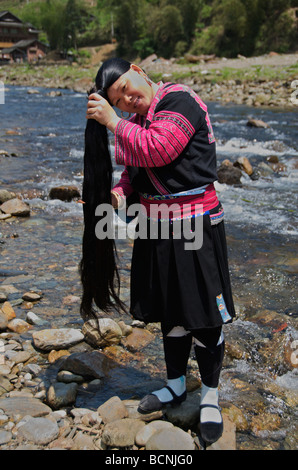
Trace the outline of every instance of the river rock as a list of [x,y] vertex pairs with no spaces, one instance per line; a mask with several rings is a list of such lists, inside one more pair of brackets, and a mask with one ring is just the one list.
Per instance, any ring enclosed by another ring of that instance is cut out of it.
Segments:
[[47,393],[47,402],[53,409],[58,409],[62,407],[67,406],[75,402],[77,393],[78,384],[73,382],[67,384],[60,382],[56,382],[50,386]]
[[153,421],[146,425],[142,428],[140,430],[137,434],[135,440],[136,444],[140,446],[145,446],[147,442],[150,438],[154,434],[164,429],[174,428],[173,424],[167,421],[159,420],[155,420],[157,421]]
[[45,416],[51,412],[51,408],[37,399],[32,397],[18,396],[13,397],[5,398],[0,398],[0,409],[4,411],[4,413],[11,417],[18,416],[21,418],[27,415],[35,417]]
[[85,340],[94,347],[98,348],[102,348],[110,345],[117,344],[120,342],[122,335],[122,331],[118,324],[113,320],[109,318],[102,318],[98,319],[92,319],[85,322],[82,328],[82,332],[85,336]]
[[32,356],[32,353],[28,351],[19,351],[9,350],[5,352],[5,356],[8,360],[12,361],[17,364],[24,363],[28,361]]
[[234,166],[239,168],[244,171],[250,176],[252,175],[253,171],[252,165],[250,163],[247,157],[244,157],[242,156],[237,158],[236,162],[234,162]]
[[2,303],[6,301],[7,300],[7,296],[4,292],[0,292],[0,303]]
[[9,443],[12,438],[12,433],[10,431],[0,430],[0,445],[1,445]]
[[9,321],[15,318],[16,316],[15,312],[12,306],[9,301],[5,301],[2,305],[0,310],[3,315],[4,315],[7,320],[8,321]]
[[122,338],[122,342],[123,346],[127,348],[129,351],[134,352],[138,351],[142,349],[152,342],[155,338],[155,336],[146,329],[138,328],[133,328],[133,330],[131,334],[124,338]]
[[59,382],[68,383],[72,383],[72,382],[76,383],[80,383],[84,381],[84,378],[81,376],[68,371],[61,370],[57,375],[57,379]]
[[58,437],[59,433],[59,428],[56,422],[47,418],[43,417],[32,417],[26,422],[18,428],[18,436],[26,440],[35,444],[41,445],[45,445],[49,443]]
[[262,128],[266,128],[271,127],[268,124],[261,120],[255,119],[249,119],[247,123],[247,126],[251,127]]
[[90,435],[87,435],[80,431],[76,434],[76,435],[73,440],[73,443],[72,450],[96,450],[96,448],[94,444],[93,439]]
[[0,331],[2,331],[6,330],[8,323],[8,321],[6,317],[2,311],[1,310],[0,308]]
[[165,429],[155,433],[150,437],[146,444],[146,450],[186,450],[190,451],[195,449],[194,441],[191,435],[179,428],[174,426],[173,428]]
[[118,396],[114,396],[108,400],[97,409],[98,414],[100,415],[104,423],[108,423],[117,420],[128,417],[128,413],[127,409],[121,400]]
[[49,322],[46,320],[44,320],[34,313],[35,312],[29,311],[26,315],[26,320],[29,324],[33,325],[42,326],[50,326]]
[[32,328],[32,325],[31,325],[24,320],[18,318],[14,318],[8,323],[7,328],[12,331],[20,334],[25,332]]
[[104,429],[102,436],[102,441],[105,445],[110,446],[123,447],[130,446],[134,445],[136,436],[140,429],[145,426],[144,422],[140,420],[136,419],[125,418],[123,419],[117,420],[107,424]]
[[166,406],[165,412],[166,418],[176,426],[183,427],[181,428],[187,429],[195,425],[199,420],[200,415],[200,411],[199,407],[200,399],[199,393],[197,391],[188,394],[187,398],[180,406],[176,407]]
[[62,350],[53,350],[49,353],[48,358],[49,363],[51,363],[51,364],[55,362],[60,358],[64,356],[69,356],[70,354],[71,353],[67,350],[60,349]]
[[30,301],[31,302],[36,301],[41,299],[41,295],[33,291],[30,291],[23,294],[22,299],[26,301]]
[[5,202],[0,206],[0,210],[6,214],[10,214],[14,216],[29,216],[30,214],[30,207],[28,204],[21,200],[17,198],[13,198]]
[[234,166],[231,162],[225,161],[224,161],[217,170],[217,172],[218,182],[230,185],[237,185],[241,184],[241,179],[242,173],[240,169]]
[[13,193],[4,189],[0,189],[0,204],[2,204],[7,201],[15,198],[16,197],[15,193]]
[[79,198],[80,197],[80,193],[79,189],[75,186],[71,185],[66,185],[64,186],[54,187],[50,189],[49,195],[50,199],[57,199],[68,202],[75,198]]
[[35,331],[32,336],[33,338],[33,342],[36,348],[46,351],[50,351],[53,349],[62,349],[67,348],[84,340],[84,336],[80,330],[72,328],[61,328],[59,329],[44,329],[39,331]]
[[91,351],[93,352],[74,353],[64,358],[59,370],[67,370],[79,375],[81,375],[86,378],[90,378],[100,379],[104,377],[108,373],[111,368],[115,366],[115,363],[99,351]]
[[2,395],[5,393],[12,391],[14,387],[12,383],[5,377],[4,376],[0,376],[0,395]]

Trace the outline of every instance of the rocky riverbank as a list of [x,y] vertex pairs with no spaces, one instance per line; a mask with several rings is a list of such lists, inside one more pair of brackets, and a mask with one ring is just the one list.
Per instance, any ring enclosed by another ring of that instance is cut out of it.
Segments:
[[[109,318],[86,322],[81,329],[69,328],[53,328],[31,311],[27,313],[26,320],[17,319],[13,307],[2,292],[0,335],[0,449],[35,450],[39,449],[96,450],[123,449],[130,450],[179,450],[190,451],[204,448],[199,438],[198,421],[199,380],[188,381],[189,396],[187,402],[183,406],[145,415],[137,413],[138,399],[121,400],[118,396],[113,396],[96,408],[81,408],[75,406],[76,398],[80,388],[91,394],[101,389],[105,378],[115,366],[115,356],[125,358],[142,349],[154,340],[154,334],[138,322],[129,325],[122,321],[117,322]],[[235,449],[236,443],[235,431],[236,426],[225,413],[225,432],[220,440],[209,448],[218,449]],[[41,294],[34,292],[26,292],[21,299],[27,302],[37,302]],[[47,384],[46,370],[51,364],[55,373]]]
[[[240,57],[236,59],[229,59],[203,56],[180,59],[165,60],[154,55],[150,56],[139,64],[154,81],[161,80],[185,83],[193,88],[201,97],[205,101],[214,101],[223,104],[233,103],[256,107],[265,106],[281,108],[293,108],[297,105],[296,86],[294,82],[297,76],[297,64],[298,54],[286,54],[282,55],[272,53],[264,56],[251,58]],[[6,85],[33,86],[32,93],[37,92],[33,87],[41,87],[69,89],[84,93],[90,89],[100,64],[70,64],[50,62],[33,65],[12,64],[0,67],[0,79]]]
[[[167,407],[161,412],[145,415],[138,414],[137,408],[140,397],[145,393],[164,386],[165,371],[159,368],[157,348],[162,349],[159,324],[147,325],[114,314],[73,327],[56,325],[54,308],[50,308],[43,292],[23,289],[33,276],[6,271],[1,273],[5,280],[0,284],[0,450],[13,450],[63,449],[72,450],[202,450],[204,446],[200,439],[198,407],[200,392],[200,378],[193,354],[189,361],[187,377],[188,398],[182,405],[175,408]],[[257,309],[254,315],[248,307],[249,299],[237,295],[238,319],[225,329],[226,354],[220,389],[220,403],[222,407],[225,427],[224,435],[207,450],[296,449],[297,431],[294,419],[298,398],[296,390],[284,386],[280,378],[292,373],[297,365],[296,346],[297,317],[290,312],[286,322],[277,312]],[[77,317],[80,298],[70,294],[64,301],[77,307]],[[107,381],[114,393],[104,400]],[[10,218],[10,233],[20,216]],[[2,235],[8,228],[6,220],[1,223]],[[82,398],[89,406],[81,406]],[[249,367],[251,371],[247,376],[244,371]],[[47,312],[44,316],[34,312]],[[148,376],[144,377],[144,367]]]

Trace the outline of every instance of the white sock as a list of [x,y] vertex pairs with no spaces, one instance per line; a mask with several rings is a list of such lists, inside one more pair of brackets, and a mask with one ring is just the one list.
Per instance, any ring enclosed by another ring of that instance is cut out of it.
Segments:
[[[167,385],[172,389],[174,393],[178,396],[182,395],[186,388],[186,378],[183,374],[182,376],[176,379],[170,379],[167,381]],[[163,403],[171,401],[174,398],[168,389],[164,387],[162,389],[152,392],[152,394],[156,395],[159,399]]]
[[[208,387],[202,383],[201,394],[201,400],[200,404],[202,405],[209,404],[218,406],[218,388],[214,388]],[[221,423],[222,419],[220,411],[212,407],[206,407],[201,410],[201,415],[200,419],[202,423],[203,422],[211,421],[217,423]]]

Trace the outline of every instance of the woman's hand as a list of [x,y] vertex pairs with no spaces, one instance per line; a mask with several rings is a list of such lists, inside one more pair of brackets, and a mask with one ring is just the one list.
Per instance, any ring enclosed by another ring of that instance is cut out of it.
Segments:
[[92,93],[89,97],[87,108],[87,112],[86,119],[94,119],[100,123],[104,125],[114,133],[116,126],[120,120],[116,113],[105,98],[96,93]]

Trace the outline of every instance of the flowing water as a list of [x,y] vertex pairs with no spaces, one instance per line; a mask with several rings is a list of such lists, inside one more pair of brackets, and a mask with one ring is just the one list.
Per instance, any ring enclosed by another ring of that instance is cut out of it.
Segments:
[[[282,172],[260,173],[258,180],[243,174],[241,186],[231,186],[217,183],[216,187],[225,211],[230,266],[235,302],[239,317],[226,332],[228,341],[241,347],[242,354],[227,361],[221,385],[223,399],[242,408],[252,421],[260,405],[271,417],[278,416],[281,421],[280,426],[260,430],[239,432],[239,441],[243,448],[296,448],[292,438],[297,432],[297,415],[295,411],[297,386],[297,307],[297,201],[298,177],[297,112],[291,111],[257,108],[209,103],[208,108],[217,141],[218,164],[227,158],[234,162],[239,156],[247,156],[255,169],[270,156],[277,156],[284,168]],[[61,96],[49,96],[50,89],[36,88],[37,93],[28,94],[28,88],[16,86],[5,89],[5,104],[0,106],[0,149],[8,152],[10,156],[0,156],[0,187],[20,194],[31,206],[30,218],[15,218],[0,222],[0,285],[14,285],[17,291],[10,294],[9,301],[18,300],[22,291],[35,288],[43,293],[42,301],[34,306],[34,311],[57,327],[82,324],[79,314],[79,302],[71,301],[82,294],[77,269],[81,253],[82,225],[82,206],[76,202],[65,202],[48,199],[50,187],[71,183],[81,189],[82,181],[86,96],[64,89]],[[127,366],[123,363],[114,368],[104,389],[92,398],[97,404],[116,394],[127,399],[132,395],[131,384],[135,384],[134,393],[144,394],[151,374],[158,380],[164,369],[160,337],[157,332],[156,340],[141,353],[135,354],[135,361]],[[117,241],[121,263],[122,295],[124,300],[129,301],[129,275],[132,240],[121,240]],[[246,126],[249,117],[264,120],[270,127],[261,129]],[[291,360],[286,364],[283,358],[285,348],[290,348]],[[121,167],[114,164],[115,183],[121,174]],[[82,406],[91,397],[82,394],[77,405]],[[25,317],[25,310],[19,305],[19,315]],[[112,154],[114,146],[112,134],[110,139]]]

